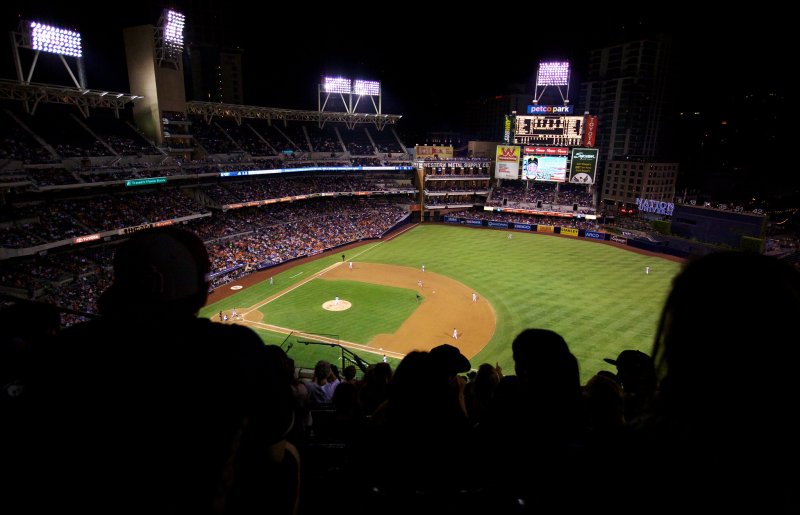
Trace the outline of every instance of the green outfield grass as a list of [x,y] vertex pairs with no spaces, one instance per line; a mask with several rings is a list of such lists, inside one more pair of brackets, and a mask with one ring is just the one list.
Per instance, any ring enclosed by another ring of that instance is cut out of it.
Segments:
[[[348,251],[348,259],[420,267],[424,262],[426,270],[446,275],[462,282],[492,304],[498,317],[497,329],[488,346],[470,361],[475,367],[484,362],[499,362],[507,373],[513,373],[511,342],[518,333],[529,326],[550,329],[562,334],[579,361],[582,380],[586,381],[599,370],[614,370],[602,359],[615,356],[623,349],[633,348],[649,353],[661,308],[680,264],[656,257],[645,256],[591,241],[518,232],[509,240],[505,231],[436,225],[422,225],[391,241],[376,243]],[[236,306],[248,306],[340,260],[337,254],[292,269],[276,277],[274,286],[263,283],[205,308],[201,313],[211,317],[220,310]],[[313,351],[301,358],[293,356],[299,365],[313,366]],[[381,356],[361,356],[376,362]],[[651,274],[645,275],[645,266],[651,266]],[[323,333],[337,333],[327,326]],[[286,336],[276,336],[274,340],[283,340]]]
[[[266,323],[314,334],[333,334],[344,340],[367,345],[377,333],[394,333],[418,306],[415,290],[343,280],[329,280],[315,279],[260,308]],[[333,300],[337,296],[352,303],[352,307],[344,311],[330,311],[323,309],[322,304],[327,301]]]

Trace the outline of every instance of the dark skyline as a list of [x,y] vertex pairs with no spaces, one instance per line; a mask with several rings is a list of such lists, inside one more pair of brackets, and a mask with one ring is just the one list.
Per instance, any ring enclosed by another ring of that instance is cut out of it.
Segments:
[[[531,14],[499,9],[494,19],[457,7],[420,12],[401,10],[387,14],[370,7],[330,5],[326,11],[314,11],[302,5],[283,5],[273,13],[248,8],[241,1],[187,0],[169,5],[187,14],[187,38],[203,38],[242,49],[244,102],[251,105],[295,109],[316,109],[318,79],[327,74],[382,81],[383,112],[404,116],[397,128],[407,145],[424,142],[423,135],[429,131],[463,131],[463,112],[468,102],[507,93],[530,92],[539,59],[566,59],[572,61],[571,102],[580,106],[580,82],[585,79],[589,49],[665,34],[672,39],[673,65],[669,80],[673,89],[667,117],[676,120],[674,139],[678,144],[675,154],[666,157],[681,162],[681,186],[714,190],[707,177],[717,177],[716,184],[738,184],[744,190],[774,188],[795,191],[795,186],[784,188],[771,178],[782,162],[781,150],[788,145],[788,131],[782,129],[793,61],[787,17],[772,13],[742,12],[701,16],[673,6],[670,11],[647,14],[598,10]],[[122,34],[125,27],[156,23],[166,2],[138,3],[125,7],[75,8],[74,4],[13,2],[0,8],[4,30],[16,30],[19,19],[35,19],[78,30],[83,34],[85,66],[89,88],[129,92]],[[55,56],[42,55],[34,81],[69,84],[69,79]],[[7,38],[6,51],[0,50],[0,78],[15,79],[11,49]],[[800,184],[800,177],[791,173],[789,184]]]
[[[424,117],[433,123],[440,112],[444,117],[466,99],[510,92],[510,85],[521,84],[530,89],[538,60],[556,58],[572,60],[574,82],[582,79],[588,49],[660,33],[674,38],[677,108],[692,109],[717,104],[727,93],[747,87],[781,87],[785,75],[781,39],[789,36],[765,16],[749,14],[730,19],[701,20],[685,15],[646,15],[579,12],[543,18],[534,23],[509,16],[510,21],[458,20],[465,15],[445,10],[435,13],[398,12],[392,17],[349,6],[339,11],[333,3],[327,13],[300,12],[275,18],[241,6],[245,3],[212,1],[176,2],[187,15],[187,26],[201,22],[214,28],[210,37],[222,39],[221,43],[244,49],[244,95],[247,104],[300,109],[316,109],[316,84],[322,75],[335,74],[383,81],[384,112]],[[123,27],[156,23],[164,2],[153,2],[112,10],[76,9],[73,4],[13,3],[3,7],[3,27],[8,31],[15,29],[19,18],[45,20],[83,33],[88,87],[128,91],[122,36]],[[3,78],[15,79],[10,48],[1,53]],[[573,82],[571,101],[577,103],[578,83]]]

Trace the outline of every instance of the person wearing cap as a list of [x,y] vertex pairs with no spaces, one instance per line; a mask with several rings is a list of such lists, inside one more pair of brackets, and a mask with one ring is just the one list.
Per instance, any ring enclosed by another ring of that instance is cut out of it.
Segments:
[[430,354],[439,370],[448,378],[449,386],[452,395],[458,400],[458,404],[465,415],[467,414],[465,398],[464,393],[466,382],[463,376],[459,375],[470,371],[471,367],[469,360],[462,354],[458,348],[448,344],[443,344],[431,349]]
[[290,485],[299,481],[292,473],[298,460],[296,451],[286,440],[294,419],[292,389],[283,364],[277,357],[286,353],[264,345],[256,333],[245,326],[218,324],[196,315],[207,299],[210,262],[204,243],[195,234],[176,227],[140,231],[118,246],[113,262],[113,282],[98,301],[101,318],[67,328],[45,360],[37,392],[37,427],[41,427],[40,453],[33,457],[40,471],[35,484],[49,495],[32,499],[33,512],[58,511],[88,513],[169,511],[187,513],[209,512],[236,506],[265,511],[295,503]]
[[617,371],[616,377],[623,391],[625,419],[629,422],[642,415],[646,412],[656,393],[656,381],[655,370],[651,358],[641,351],[628,349],[621,352],[616,359],[605,358],[604,361],[616,367]]

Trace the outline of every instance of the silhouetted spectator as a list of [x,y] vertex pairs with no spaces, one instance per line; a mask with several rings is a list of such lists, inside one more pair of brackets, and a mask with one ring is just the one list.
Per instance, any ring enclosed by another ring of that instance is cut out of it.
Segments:
[[49,494],[31,500],[36,508],[87,513],[237,513],[253,511],[290,513],[295,509],[298,483],[296,450],[284,440],[293,423],[292,397],[287,370],[280,351],[269,351],[253,331],[241,325],[224,325],[195,317],[207,297],[209,262],[205,247],[197,236],[181,229],[165,228],[137,233],[119,247],[114,260],[114,282],[98,301],[103,318],[66,329],[45,369],[39,397],[42,453],[39,459],[43,476],[36,486]]
[[[630,494],[638,494],[650,512],[674,513],[692,505],[692,510],[709,513],[798,513],[800,509],[800,473],[796,467],[800,454],[800,429],[796,412],[797,364],[800,360],[795,324],[800,314],[800,274],[788,264],[756,254],[742,253],[717,253],[692,261],[675,279],[663,312],[653,351],[657,371],[661,379],[659,398],[650,417],[637,424],[638,443],[630,452],[631,467],[619,481],[628,485]],[[640,512],[641,504],[630,510]]]
[[617,368],[617,379],[622,389],[624,401],[624,411],[625,419],[629,422],[642,415],[649,407],[656,393],[656,378],[653,362],[649,356],[641,351],[628,349],[621,352],[616,359],[604,358],[606,362],[613,365]]
[[510,511],[518,498],[530,510],[558,511],[568,512],[575,508],[576,496],[569,494],[574,485],[575,451],[582,445],[586,430],[586,416],[581,396],[578,364],[563,338],[555,332],[542,329],[527,329],[518,335],[512,344],[516,375],[503,378],[495,391],[494,400],[490,406],[480,430],[485,458],[492,458],[481,466],[487,473],[485,480],[500,497],[508,501],[511,505],[497,505],[498,512]]

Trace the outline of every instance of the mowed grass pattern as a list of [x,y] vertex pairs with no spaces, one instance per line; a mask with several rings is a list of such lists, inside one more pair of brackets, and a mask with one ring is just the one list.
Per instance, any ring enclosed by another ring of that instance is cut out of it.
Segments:
[[[602,359],[615,356],[622,350],[631,348],[650,353],[659,315],[673,278],[681,268],[681,264],[578,238],[565,238],[515,231],[510,241],[506,231],[437,225],[422,225],[392,240],[370,244],[347,252],[348,256],[364,253],[354,260],[394,264],[419,268],[424,263],[427,270],[449,276],[465,284],[491,303],[499,320],[496,331],[486,348],[471,360],[473,368],[485,362],[500,363],[506,373],[513,373],[511,342],[525,328],[534,327],[552,329],[562,335],[579,361],[582,381],[586,381],[599,370],[615,370]],[[275,285],[270,286],[265,282],[207,307],[200,311],[202,315],[212,317],[222,309],[229,309],[233,306],[250,306],[342,259],[336,254],[316,261],[304,264],[276,276]],[[304,350],[301,357],[293,355],[296,345],[289,354],[302,366],[314,366],[312,346]],[[264,341],[277,344],[286,337],[279,335]],[[380,322],[372,318],[358,322],[369,326]],[[336,333],[334,328],[326,327],[319,332]],[[645,266],[651,266],[651,274],[645,275]],[[378,357],[366,355],[365,359],[377,361]],[[306,324],[291,329],[310,329]],[[266,312],[270,322],[270,303]]]
[[[263,322],[279,326],[316,334],[330,334],[337,335],[339,339],[367,345],[376,334],[395,332],[418,306],[415,290],[350,281],[315,279],[260,308],[263,315]],[[351,309],[340,311],[328,311],[321,306],[325,301],[334,300],[335,296],[352,303]]]
[[[513,373],[511,342],[524,329],[533,327],[553,330],[562,335],[579,361],[582,380],[586,381],[599,370],[615,370],[602,359],[616,356],[621,350],[631,348],[650,353],[659,315],[673,278],[680,269],[680,264],[660,258],[647,256],[586,240],[516,232],[509,241],[506,231],[432,225],[419,227],[399,238],[366,252],[360,260],[417,267],[424,263],[427,270],[449,276],[467,285],[492,304],[498,319],[497,329],[489,345],[471,360],[474,368],[484,362],[501,364],[507,373]],[[645,266],[651,266],[651,274],[645,275]]]

